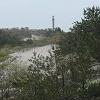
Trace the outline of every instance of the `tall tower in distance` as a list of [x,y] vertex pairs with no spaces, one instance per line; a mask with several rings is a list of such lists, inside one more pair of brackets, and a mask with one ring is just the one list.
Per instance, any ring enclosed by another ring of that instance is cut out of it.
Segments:
[[55,29],[55,19],[53,15],[52,17],[52,26],[53,32]]

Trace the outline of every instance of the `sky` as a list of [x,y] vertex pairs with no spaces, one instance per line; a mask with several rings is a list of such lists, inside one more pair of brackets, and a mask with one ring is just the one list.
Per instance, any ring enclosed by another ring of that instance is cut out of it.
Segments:
[[80,21],[83,16],[83,9],[89,7],[96,6],[100,6],[100,0],[0,0],[0,28],[5,28],[20,27],[18,28],[24,27],[28,27],[34,29],[40,29],[51,28],[52,26],[52,16],[55,16],[55,27],[61,27],[64,31],[68,31],[71,26],[72,28],[73,23],[76,21]]

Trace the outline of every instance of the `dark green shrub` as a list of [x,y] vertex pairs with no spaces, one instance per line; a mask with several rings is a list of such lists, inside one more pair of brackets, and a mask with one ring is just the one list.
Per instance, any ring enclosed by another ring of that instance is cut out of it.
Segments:
[[89,87],[88,88],[88,93],[89,97],[100,97],[100,82],[94,82],[96,83],[91,83]]

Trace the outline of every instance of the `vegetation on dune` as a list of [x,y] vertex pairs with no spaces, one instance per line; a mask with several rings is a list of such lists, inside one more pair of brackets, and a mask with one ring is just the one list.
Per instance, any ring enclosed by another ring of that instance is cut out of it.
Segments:
[[[8,49],[6,50],[10,52],[8,53],[10,53],[21,50],[21,49],[28,48],[43,46],[51,44],[55,44],[54,39],[55,41],[54,36],[55,38],[59,36],[59,37],[61,36],[57,34],[62,32],[63,33],[64,33],[59,27],[55,29],[54,33],[52,30],[53,29],[47,29],[41,30],[43,29],[39,30],[33,30],[26,27],[27,28],[20,28],[22,29],[17,28],[7,29],[0,29],[0,48]],[[33,37],[33,38],[32,40],[32,35],[40,39],[37,39]]]

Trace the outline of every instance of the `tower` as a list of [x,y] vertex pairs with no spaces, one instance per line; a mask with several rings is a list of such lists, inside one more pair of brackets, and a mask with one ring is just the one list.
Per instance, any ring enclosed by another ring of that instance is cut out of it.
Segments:
[[55,19],[53,15],[52,18],[52,28],[54,32],[55,26]]

